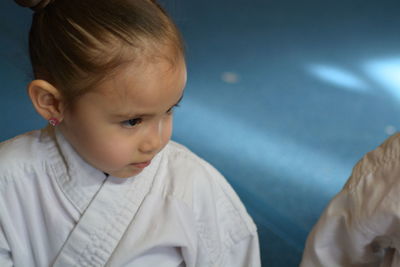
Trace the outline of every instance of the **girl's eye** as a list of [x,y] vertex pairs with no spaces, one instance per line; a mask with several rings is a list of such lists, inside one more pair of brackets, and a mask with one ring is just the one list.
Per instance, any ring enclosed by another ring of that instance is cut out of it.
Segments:
[[141,123],[142,121],[142,119],[140,118],[136,118],[134,119],[130,119],[122,122],[122,125],[129,128],[133,127]]

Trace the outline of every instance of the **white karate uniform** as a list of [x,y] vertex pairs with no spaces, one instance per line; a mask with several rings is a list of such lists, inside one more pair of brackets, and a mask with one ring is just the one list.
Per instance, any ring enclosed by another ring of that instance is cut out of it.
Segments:
[[125,266],[134,267],[159,266],[163,267],[192,266],[260,266],[259,248],[256,227],[237,196],[223,177],[210,165],[179,144],[170,142],[138,176],[128,179],[111,177],[87,164],[74,150],[59,131],[43,130],[25,134],[0,144],[0,266],[32,267],[37,266]]
[[400,134],[391,137],[375,150],[369,153],[354,167],[352,175],[342,190],[330,203],[308,237],[302,261],[301,267],[315,267],[384,266],[400,267],[400,140]]

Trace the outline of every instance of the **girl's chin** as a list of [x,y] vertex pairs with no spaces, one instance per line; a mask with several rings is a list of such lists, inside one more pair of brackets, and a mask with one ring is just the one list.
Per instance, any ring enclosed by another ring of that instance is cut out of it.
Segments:
[[137,175],[143,171],[143,169],[133,168],[129,168],[129,169],[118,171],[116,171],[106,172],[110,175],[117,178],[129,178],[133,177]]

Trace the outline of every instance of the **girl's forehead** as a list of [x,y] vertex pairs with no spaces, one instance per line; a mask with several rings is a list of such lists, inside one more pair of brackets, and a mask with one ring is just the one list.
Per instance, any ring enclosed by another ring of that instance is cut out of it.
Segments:
[[116,110],[135,108],[141,107],[145,108],[159,105],[165,102],[167,106],[171,102],[177,101],[181,95],[186,83],[186,66],[184,60],[181,60],[172,65],[168,60],[159,60],[157,61],[137,64],[136,62],[124,66],[111,77],[100,83],[93,93],[95,98],[92,99],[111,109]]
[[140,55],[132,55],[128,52],[125,52],[125,56],[126,60],[106,77],[98,85],[96,89],[97,92],[107,95],[109,94],[114,95],[132,93],[136,94],[139,92],[132,92],[137,87],[145,86],[149,87],[158,80],[163,80],[164,83],[172,83],[179,82],[181,76],[184,76],[186,82],[186,65],[184,55],[170,44],[164,45],[156,45],[152,43],[149,43],[147,48],[140,51]]

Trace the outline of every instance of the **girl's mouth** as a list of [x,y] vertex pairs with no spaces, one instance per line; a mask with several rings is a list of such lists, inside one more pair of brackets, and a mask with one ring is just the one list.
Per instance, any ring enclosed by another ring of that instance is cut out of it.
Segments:
[[151,160],[149,161],[137,163],[134,163],[130,164],[138,168],[143,169],[150,165],[151,164]]

